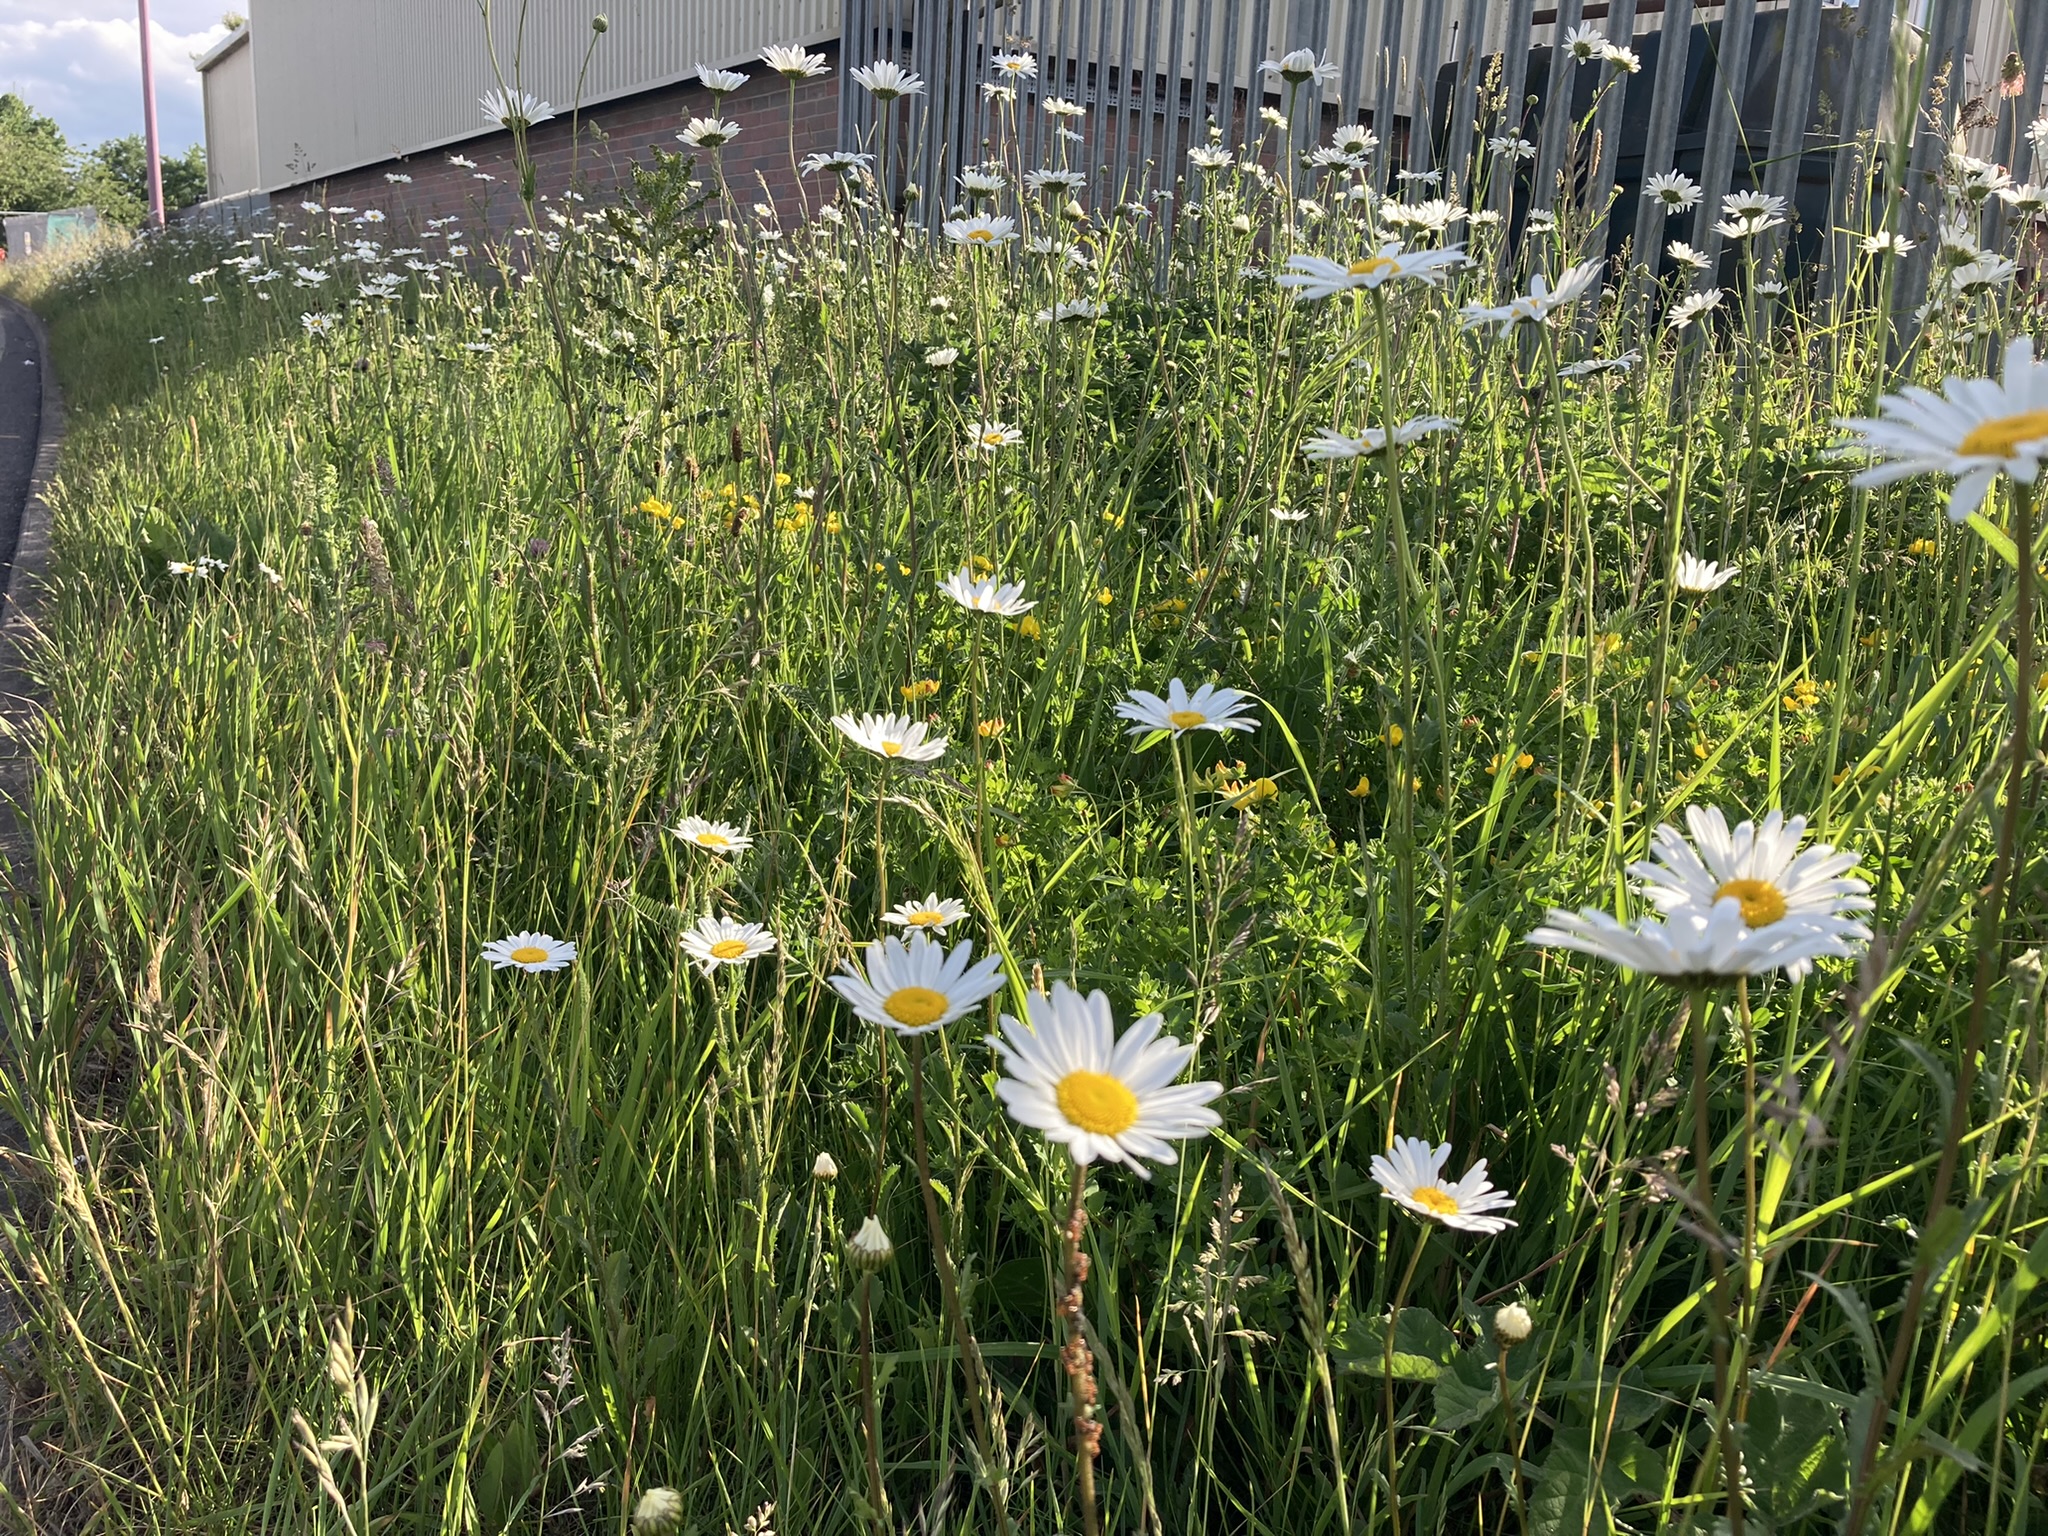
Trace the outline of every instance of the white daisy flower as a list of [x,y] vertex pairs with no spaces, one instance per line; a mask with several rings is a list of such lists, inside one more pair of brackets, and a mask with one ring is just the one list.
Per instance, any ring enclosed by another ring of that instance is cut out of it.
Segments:
[[1479,1159],[1463,1177],[1453,1182],[1443,1178],[1443,1168],[1453,1150],[1448,1142],[1433,1148],[1422,1138],[1396,1137],[1387,1154],[1373,1156],[1369,1170],[1385,1196],[1414,1213],[1456,1231],[1492,1235],[1517,1224],[1510,1219],[1489,1213],[1513,1208],[1514,1200],[1505,1191],[1494,1188],[1486,1176],[1487,1162]]
[[1580,378],[1611,372],[1628,372],[1642,361],[1642,353],[1636,349],[1631,350],[1610,359],[1587,359],[1559,367],[1558,372],[1561,377]]
[[1693,208],[1702,200],[1703,194],[1697,183],[1684,173],[1672,171],[1652,176],[1644,184],[1643,195],[1656,201],[1668,211],[1679,212]]
[[2016,264],[2012,260],[1986,252],[1950,274],[1950,280],[1959,294],[1972,297],[1981,297],[2012,282],[2017,274]]
[[1116,716],[1134,722],[1129,733],[1137,737],[1156,730],[1171,731],[1176,737],[1194,728],[1221,731],[1258,729],[1258,719],[1247,707],[1255,702],[1250,695],[1238,690],[1203,682],[1191,696],[1181,678],[1173,678],[1164,698],[1145,690],[1131,690],[1115,708]]
[[1002,1035],[986,1037],[1005,1069],[995,1088],[1013,1119],[1066,1146],[1077,1165],[1104,1160],[1125,1162],[1142,1177],[1150,1177],[1147,1161],[1169,1165],[1179,1161],[1173,1142],[1204,1136],[1222,1122],[1209,1104],[1223,1092],[1219,1082],[1172,1083],[1194,1055],[1194,1048],[1160,1033],[1164,1020],[1158,1012],[1144,1016],[1117,1039],[1109,1002],[1101,990],[1085,996],[1056,981],[1050,995],[1027,994],[1028,1026],[1009,1014],[1002,1017]]
[[1208,173],[1228,168],[1233,162],[1233,152],[1227,148],[1216,145],[1200,145],[1189,150],[1188,159],[1198,169]]
[[1544,273],[1531,275],[1529,292],[1501,306],[1487,306],[1475,303],[1465,305],[1460,312],[1461,327],[1468,329],[1494,327],[1499,335],[1507,335],[1522,323],[1546,324],[1551,316],[1576,301],[1597,285],[1603,262],[1597,259],[1569,267],[1560,275],[1554,289]]
[[946,368],[958,361],[960,354],[956,347],[939,347],[928,351],[925,356],[925,361],[928,366],[938,369]]
[[858,1230],[847,1239],[845,1249],[848,1261],[858,1269],[872,1273],[880,1270],[888,1264],[894,1253],[894,1245],[876,1216],[869,1215]]
[[761,56],[764,63],[778,74],[791,81],[814,78],[825,73],[829,67],[829,59],[823,54],[810,53],[798,45],[770,45],[764,49]]
[[332,313],[303,313],[300,318],[305,334],[311,337],[325,337],[331,334],[340,317]]
[[939,584],[941,589],[961,606],[971,611],[1005,617],[1018,617],[1036,606],[1036,601],[1022,601],[1023,583],[998,584],[997,578],[976,579],[970,566],[964,565]]
[[689,845],[722,855],[736,855],[751,847],[753,839],[740,828],[726,822],[690,815],[682,818],[672,830],[675,837]]
[[1881,231],[1861,239],[1860,248],[1865,255],[1881,256],[1888,252],[1903,257],[1916,248],[1917,242],[1891,231]]
[[953,923],[966,919],[968,910],[962,901],[951,898],[941,898],[934,892],[921,899],[905,901],[883,915],[882,922],[896,926],[942,932]]
[[1074,321],[1092,321],[1100,318],[1107,312],[1104,306],[1085,299],[1075,299],[1061,302],[1055,306],[1040,309],[1034,312],[1034,322],[1041,324],[1056,324]]
[[740,129],[738,124],[713,117],[691,117],[685,129],[676,134],[676,138],[691,148],[715,149],[722,146],[738,136]]
[[742,923],[718,916],[705,916],[681,935],[682,948],[698,961],[707,975],[724,965],[744,964],[775,949],[778,942],[773,933],[759,923]]
[[864,957],[865,974],[846,961],[828,982],[853,1008],[857,1016],[905,1035],[924,1034],[959,1018],[1005,986],[999,955],[971,964],[974,944],[967,940],[950,950],[918,930],[904,940],[892,936],[869,944]]
[[2017,213],[2029,217],[2048,216],[2048,186],[2026,183],[2003,188],[1998,195]]
[[1433,285],[1447,272],[1466,265],[1468,260],[1457,246],[1404,252],[1398,241],[1382,245],[1376,254],[1344,262],[1305,254],[1289,258],[1287,271],[1275,279],[1277,285],[1294,290],[1300,300],[1313,301],[1356,289],[1371,290],[1396,279],[1412,279]]
[[1270,515],[1275,521],[1285,524],[1299,523],[1309,518],[1312,514],[1311,510],[1306,508],[1293,508],[1275,507],[1270,510]]
[[993,456],[1001,450],[1019,445],[1024,438],[1020,430],[1002,421],[969,422],[966,434],[968,447],[985,456]]
[[1534,143],[1515,135],[1494,135],[1487,140],[1489,150],[1499,156],[1506,156],[1515,160],[1529,160],[1535,157],[1538,148]]
[[1001,192],[1006,184],[1004,175],[998,170],[979,168],[970,168],[959,173],[958,178],[962,191],[970,198],[975,199],[992,196]]
[[1601,51],[1601,56],[1604,61],[1614,66],[1617,71],[1630,75],[1639,74],[1642,65],[1640,56],[1631,48],[1610,43],[1604,45]]
[[480,954],[496,969],[515,968],[528,972],[552,972],[566,968],[577,959],[578,947],[573,941],[561,940],[542,932],[521,932],[484,944]]
[[1720,288],[1711,288],[1687,295],[1672,307],[1667,316],[1669,327],[1675,331],[1682,331],[1708,313],[1719,307],[1724,295]]
[[549,103],[524,90],[493,90],[479,99],[479,105],[486,118],[508,129],[519,127],[531,128],[551,119],[555,114]]
[[1266,59],[1260,66],[1261,73],[1277,75],[1289,85],[1300,85],[1312,80],[1319,84],[1326,84],[1336,80],[1339,70],[1335,63],[1327,59],[1319,59],[1314,49],[1303,48],[1286,52],[1278,60]]
[[991,59],[992,72],[998,79],[1012,83],[1036,78],[1039,69],[1035,56],[1027,52],[997,52]]
[[1682,553],[1679,559],[1676,574],[1676,584],[1681,591],[1700,594],[1710,593],[1732,581],[1739,573],[1740,567],[1722,566],[1713,561],[1704,561],[1689,553]]
[[2007,346],[2003,380],[1948,378],[1942,396],[1916,385],[1881,400],[1879,418],[1842,418],[1836,423],[1855,435],[1835,452],[1865,452],[1878,461],[1855,477],[1854,484],[1871,488],[1923,473],[1941,473],[1956,477],[1947,510],[1952,521],[1963,522],[1978,508],[2001,471],[2030,484],[2048,457],[2048,366],[2034,360],[2032,340],[2022,335]]
[[477,169],[477,163],[459,154],[450,154],[445,157],[447,164],[465,169],[473,170]]
[[700,63],[695,68],[701,85],[717,97],[736,91],[746,84],[749,77],[743,73],[727,69],[712,69]]
[[1361,157],[1368,155],[1379,143],[1377,136],[1362,124],[1343,124],[1331,130],[1330,141],[1333,148]]
[[1016,226],[1014,220],[1006,216],[993,216],[976,214],[966,218],[947,220],[942,225],[942,233],[955,245],[970,248],[984,248],[1000,246],[1016,238]]
[[852,743],[886,759],[920,762],[934,761],[943,756],[949,740],[943,736],[927,737],[927,724],[907,716],[866,714],[857,717],[848,713],[832,717],[831,723]]
[[1711,263],[1706,255],[1688,243],[1674,239],[1667,245],[1667,254],[1674,264],[1682,269],[1697,272],[1706,270]]
[[1043,110],[1049,115],[1057,119],[1078,119],[1085,116],[1086,109],[1083,105],[1061,97],[1049,97],[1042,102]]
[[1852,874],[1860,857],[1822,842],[1800,850],[1807,823],[1803,815],[1786,820],[1781,810],[1770,811],[1760,823],[1745,821],[1731,831],[1720,808],[1693,806],[1686,811],[1691,841],[1670,825],[1661,825],[1651,834],[1651,858],[1630,864],[1644,898],[1666,916],[1682,910],[1706,911],[1733,900],[1746,927],[1758,931],[1789,920],[1867,942],[1870,930],[1854,914],[1871,910],[1868,882]]
[[926,84],[919,75],[889,60],[880,60],[869,66],[854,69],[849,72],[853,81],[880,101],[892,101],[902,97],[924,94]]
[[1582,24],[1570,30],[1563,39],[1563,45],[1575,63],[1583,65],[1600,59],[1607,44],[1606,36],[1596,27],[1590,24]]
[[[1322,429],[1302,447],[1304,457],[1315,462],[1326,462],[1378,453],[1386,447],[1387,435],[1382,427],[1367,427],[1360,436],[1350,437],[1330,429]],[[1394,431],[1395,446],[1405,446],[1431,434],[1459,431],[1459,424],[1443,416],[1425,415],[1403,422]]]
[[812,153],[804,158],[800,171],[807,175],[827,171],[849,180],[854,179],[872,164],[873,158],[870,154],[841,151]]
[[1087,177],[1078,170],[1055,167],[1049,167],[1027,172],[1024,179],[1027,189],[1034,193],[1042,194],[1048,191],[1073,197],[1086,187]]

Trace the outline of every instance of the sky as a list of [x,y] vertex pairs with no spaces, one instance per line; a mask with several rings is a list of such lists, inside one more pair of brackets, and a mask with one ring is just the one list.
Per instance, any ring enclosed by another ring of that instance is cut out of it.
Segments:
[[[12,92],[57,121],[74,147],[83,147],[107,138],[142,132],[142,115],[137,12],[135,0],[0,0],[0,92]],[[219,20],[225,10],[238,8],[233,0],[150,0],[160,139],[171,154],[205,140],[200,80],[191,59],[226,33]]]

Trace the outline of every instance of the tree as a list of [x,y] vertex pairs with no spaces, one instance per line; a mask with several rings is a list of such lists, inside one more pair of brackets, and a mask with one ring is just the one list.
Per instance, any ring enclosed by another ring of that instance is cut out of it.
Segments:
[[70,147],[55,121],[35,111],[27,102],[11,94],[0,94],[0,209],[27,212],[64,208],[72,199],[74,180],[70,167]]
[[[139,135],[104,140],[78,161],[75,194],[79,201],[93,204],[108,220],[132,226],[141,224],[148,215],[147,157],[144,142]],[[166,211],[182,208],[205,197],[207,188],[204,149],[194,144],[183,156],[167,157],[161,162]]]

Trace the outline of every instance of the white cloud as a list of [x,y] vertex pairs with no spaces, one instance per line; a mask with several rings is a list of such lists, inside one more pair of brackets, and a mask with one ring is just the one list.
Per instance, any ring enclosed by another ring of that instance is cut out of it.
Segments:
[[[40,111],[56,119],[74,146],[83,147],[103,139],[142,132],[142,116],[137,13],[133,0],[8,0],[0,9],[0,90],[18,94]],[[199,77],[191,60],[226,33],[219,20],[224,0],[153,0],[151,29],[160,137],[167,154],[204,140],[203,109]]]

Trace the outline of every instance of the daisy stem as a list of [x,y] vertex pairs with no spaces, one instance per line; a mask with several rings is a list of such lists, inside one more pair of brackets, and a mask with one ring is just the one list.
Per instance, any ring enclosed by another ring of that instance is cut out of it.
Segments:
[[[1711,1066],[1709,1019],[1710,997],[1705,988],[1697,988],[1692,994],[1693,1063],[1692,1108],[1694,1124],[1695,1218],[1701,1228],[1712,1273],[1707,1295],[1715,1391],[1715,1429],[1727,1490],[1726,1517],[1731,1536],[1744,1536],[1740,1465],[1729,1399],[1729,1333],[1725,1287],[1726,1257],[1715,1213],[1715,1191],[1708,1106],[1708,1082]],[[1715,1453],[1711,1444],[1699,1472],[1708,1477]]]
[[1201,1026],[1202,978],[1206,975],[1197,889],[1197,858],[1195,846],[1195,827],[1189,779],[1183,757],[1183,733],[1175,732],[1171,739],[1171,750],[1175,769],[1181,838],[1183,870],[1187,901],[1191,966],[1195,979],[1194,1014],[1197,1031]]
[[1078,1500],[1081,1505],[1083,1536],[1100,1536],[1093,1465],[1099,1452],[1101,1428],[1093,1413],[1097,1395],[1092,1356],[1084,1335],[1083,1290],[1090,1265],[1081,1244],[1086,1225],[1085,1198],[1089,1164],[1074,1162],[1069,1214],[1064,1230],[1066,1288],[1057,1308],[1065,1320],[1066,1344],[1061,1357],[1071,1385]]
[[1643,803],[1646,816],[1654,819],[1665,748],[1663,726],[1669,710],[1668,697],[1674,612],[1677,596],[1676,577],[1683,539],[1684,516],[1692,464],[1690,437],[1681,436],[1679,472],[1672,480],[1670,504],[1667,511],[1662,559],[1664,585],[1653,674],[1654,678],[1650,709],[1650,743],[1644,775]]
[[1386,1418],[1385,1434],[1387,1457],[1390,1523],[1394,1536],[1400,1536],[1400,1521],[1393,1357],[1398,1320],[1409,1288],[1430,1235],[1429,1229],[1425,1224],[1420,1229],[1417,1243],[1395,1293],[1387,1322],[1383,1350],[1383,1376]]
[[[1970,1009],[1952,1094],[1945,1137],[1920,1231],[1929,1234],[1946,1210],[1963,1136],[1967,1130],[1990,991],[1999,971],[2005,895],[2019,849],[2019,809],[2034,746],[2029,708],[2035,688],[2033,646],[2034,564],[2032,484],[2009,480],[2018,563],[2012,642],[2016,683],[2005,804],[1990,876],[1979,893],[1978,948]],[[1854,1480],[1855,1498],[1843,1528],[1844,1536],[1858,1536],[1881,1481],[1875,1475],[1887,1407],[1896,1401],[1908,1357],[1912,1353],[1934,1259],[1947,1245],[1923,1240],[1910,1280],[1877,1404],[1865,1434]]]
[[[877,1080],[878,1108],[875,1137],[875,1182],[870,1214],[877,1215],[886,1174],[886,1142],[890,1104],[890,1081],[889,1030],[877,1028]],[[877,920],[887,911],[887,882],[884,837],[884,811],[890,767],[888,760],[883,759],[876,800],[875,855],[877,890]]]
[[1520,1529],[1524,1536],[1529,1536],[1529,1523],[1524,1489],[1520,1450],[1522,1437],[1517,1428],[1514,1397],[1510,1379],[1508,1344],[1496,1334],[1498,1380],[1511,1465],[1511,1485]]
[[1756,1057],[1753,1018],[1745,976],[1737,979],[1738,1018],[1744,1061],[1744,1111],[1742,1152],[1745,1208],[1742,1256],[1743,1268],[1738,1293],[1741,1302],[1737,1338],[1739,1348],[1735,1411],[1737,1424],[1746,1424],[1748,1402],[1747,1369],[1759,1277],[1756,1253],[1758,1198],[1755,1155],[1757,1135]]
[[[1413,561],[1401,498],[1396,433],[1399,426],[1391,333],[1384,294],[1378,287],[1370,289],[1378,340],[1382,417],[1386,434],[1383,471],[1386,488],[1386,519],[1393,533],[1399,567],[1400,598],[1397,609],[1401,661],[1399,695],[1404,731],[1413,731],[1417,717],[1413,656],[1415,611],[1421,596],[1421,579]],[[1402,910],[1415,911],[1414,873],[1415,843],[1414,786],[1405,751],[1396,750],[1392,769],[1398,778],[1392,789],[1401,810],[1397,862]],[[1404,924],[1404,986],[1411,996],[1414,990],[1414,943],[1412,926]],[[1441,677],[1439,708],[1442,704]]]
[[911,1076],[913,1149],[935,1266],[969,1390],[968,1400],[982,1465],[979,1470],[987,1488],[1001,1536],[1009,1536],[1011,1525],[1007,1508],[1007,1479],[1003,1460],[997,1457],[990,1430],[990,1389],[978,1344],[967,1322],[930,1174],[924,1103],[924,1041],[922,1035],[910,1035],[907,1044]]
[[878,1536],[887,1536],[890,1526],[887,1495],[883,1482],[880,1456],[879,1419],[873,1361],[873,1335],[871,1297],[872,1273],[863,1272],[859,1283],[858,1304],[860,1332],[859,1347],[860,1376],[863,1406],[863,1440],[869,1491],[870,1510]]

